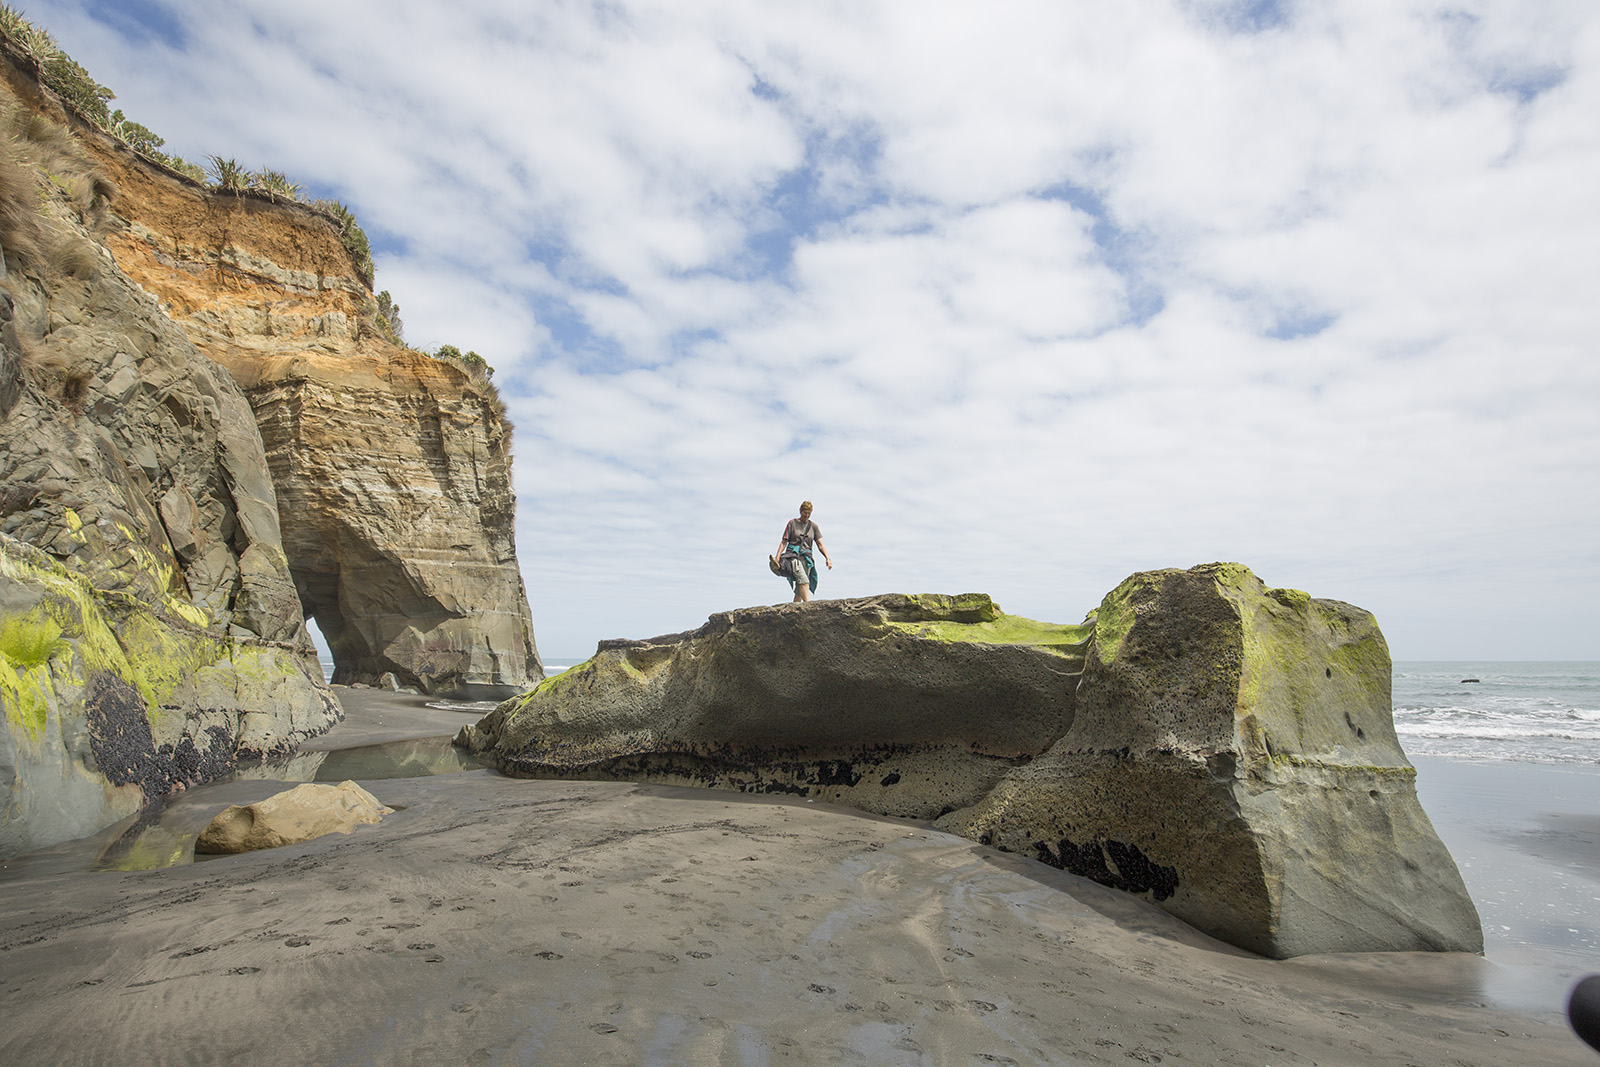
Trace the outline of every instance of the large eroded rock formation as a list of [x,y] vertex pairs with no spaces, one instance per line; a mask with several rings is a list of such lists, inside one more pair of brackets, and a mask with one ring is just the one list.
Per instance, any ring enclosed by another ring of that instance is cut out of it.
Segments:
[[514,496],[510,482],[509,433],[493,397],[469,387],[461,371],[426,356],[400,352],[387,360],[310,354],[234,361],[232,370],[251,396],[284,513],[296,517],[285,527],[285,546],[305,610],[316,620],[334,651],[336,682],[372,681],[389,671],[427,691],[502,697],[543,676],[513,542]]
[[499,707],[457,740],[510,774],[543,777],[602,777],[801,793],[887,814],[934,818],[939,827],[1138,893],[1213,935],[1270,956],[1369,950],[1481,950],[1481,930],[1458,872],[1415,798],[1414,777],[1392,731],[1389,652],[1371,616],[1358,608],[1265,586],[1243,566],[1215,565],[1136,574],[1111,594],[1083,627],[1050,626],[1000,614],[986,597],[893,596],[743,610],[717,615],[698,631],[644,642],[606,642],[590,661]]
[[981,803],[944,819],[945,828],[1132,891],[1149,893],[1161,906],[1204,930],[1265,955],[1284,956],[1333,951],[1482,950],[1480,922],[1456,868],[1416,798],[1415,776],[1392,727],[1390,653],[1372,615],[1356,607],[1286,589],[1269,589],[1237,563],[1135,574],[1107,596],[1097,612],[1073,725],[1043,757],[1013,771]]
[[8,135],[0,150],[0,236],[5,268],[0,279],[0,696],[6,723],[0,734],[0,856],[91,832],[139,808],[148,798],[226,773],[241,758],[283,753],[337,721],[339,710],[321,679],[283,551],[275,496],[250,404],[227,372],[202,356],[148,295],[123,274],[96,239],[112,191],[58,122],[39,117],[10,93],[0,93],[0,122]]
[[306,616],[315,619],[335,653],[335,682],[376,682],[386,671],[428,691],[504,697],[543,677],[515,549],[509,425],[493,385],[479,372],[399,347],[377,329],[373,300],[328,218],[299,205],[212,193],[151,166],[109,139],[82,128],[79,134],[120,193],[104,240],[120,267],[159,302],[200,351],[233,373],[255,409],[284,520],[284,549]]
[[1002,614],[987,596],[888,595],[866,599],[779,605],[718,614],[697,631],[640,641],[606,641],[592,659],[503,704],[460,736],[473,751],[488,754],[505,772],[529,776],[622,778],[814,796],[893,815],[931,818],[984,796],[1013,766],[1039,755],[1069,727],[1087,627],[1053,626]]

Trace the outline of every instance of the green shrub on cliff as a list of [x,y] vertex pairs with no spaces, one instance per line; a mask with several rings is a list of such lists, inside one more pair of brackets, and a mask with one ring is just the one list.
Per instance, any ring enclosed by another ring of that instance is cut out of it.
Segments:
[[279,198],[299,202],[300,185],[292,181],[282,172],[266,169],[252,176],[251,187],[266,193],[270,198],[275,200]]
[[111,113],[107,131],[135,152],[195,181],[205,183],[205,173],[202,168],[182,158],[160,151],[165,141],[147,127],[126,118],[121,110],[117,109]]
[[475,376],[486,380],[492,378],[494,370],[483,357],[474,351],[463,352],[456,346],[447,344],[441,346],[434,354],[435,358],[455,364]]
[[207,172],[218,190],[237,194],[249,186],[249,171],[232,158],[224,159],[217,156],[209,156]]
[[106,103],[116,95],[108,88],[95,81],[83,67],[62,51],[49,32],[28,22],[21,12],[0,3],[0,33],[35,69],[41,82],[54,91],[76,111],[102,128],[109,128],[112,119]]
[[157,155],[161,146],[165,144],[164,139],[160,137],[143,125],[127,119],[120,108],[111,113],[108,132],[137,152],[148,155]]
[[316,200],[309,206],[327,216],[335,223],[339,233],[339,238],[352,259],[358,274],[370,290],[374,280],[374,268],[368,239],[351,210],[338,200]]
[[403,322],[400,317],[400,306],[394,303],[389,292],[385,290],[376,294],[377,316],[377,323],[394,343],[403,345]]

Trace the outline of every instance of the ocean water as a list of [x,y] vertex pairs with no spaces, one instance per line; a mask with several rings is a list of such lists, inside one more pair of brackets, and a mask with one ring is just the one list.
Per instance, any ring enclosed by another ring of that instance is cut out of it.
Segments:
[[1393,707],[1396,732],[1407,754],[1460,760],[1600,764],[1600,661],[1476,661],[1442,662],[1400,661],[1393,666]]
[[1426,812],[1455,861],[1480,915],[1491,970],[1485,994],[1505,1006],[1538,1011],[1555,1010],[1578,975],[1600,970],[1600,662],[1457,661],[1441,662],[1400,661],[1393,668],[1393,710],[1397,737],[1418,771],[1417,792]]

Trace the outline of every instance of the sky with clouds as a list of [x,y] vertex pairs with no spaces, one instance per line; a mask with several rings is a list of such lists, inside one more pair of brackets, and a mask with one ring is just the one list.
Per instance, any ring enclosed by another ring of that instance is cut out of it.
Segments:
[[382,0],[34,0],[21,6],[179,155],[271,167],[352,206],[374,242],[379,283],[401,305],[408,342],[476,349],[491,362],[515,423],[519,553],[545,658],[583,658],[599,638],[686,630],[714,611],[788,598],[764,561],[801,497],[812,499],[835,564],[819,595],[986,591],[1011,613],[1075,622],[1131,571],[1227,559],[1246,563],[1266,580],[1375,611],[1397,658],[1600,659],[1600,9],[1590,0],[1115,0],[1063,3]]

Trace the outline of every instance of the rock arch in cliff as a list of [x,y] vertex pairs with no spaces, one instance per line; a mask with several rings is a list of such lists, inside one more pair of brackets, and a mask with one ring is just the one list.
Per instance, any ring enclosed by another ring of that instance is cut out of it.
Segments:
[[457,368],[412,352],[388,358],[296,356],[230,361],[255,410],[279,498],[285,553],[306,617],[315,619],[335,658],[335,683],[375,683],[387,672],[425,692],[484,698],[511,695],[542,676],[513,538],[514,502],[510,481],[509,432],[493,395]]
[[88,144],[121,192],[106,245],[124,271],[161,302],[197,349],[232,373],[248,396],[260,430],[279,504],[284,553],[306,617],[315,619],[334,652],[336,683],[375,683],[388,672],[426,692],[495,697],[518,692],[543,676],[515,551],[508,426],[494,387],[477,373],[394,344],[375,324],[373,300],[329,219],[301,205],[210,193],[151,166],[109,139],[87,132]]

